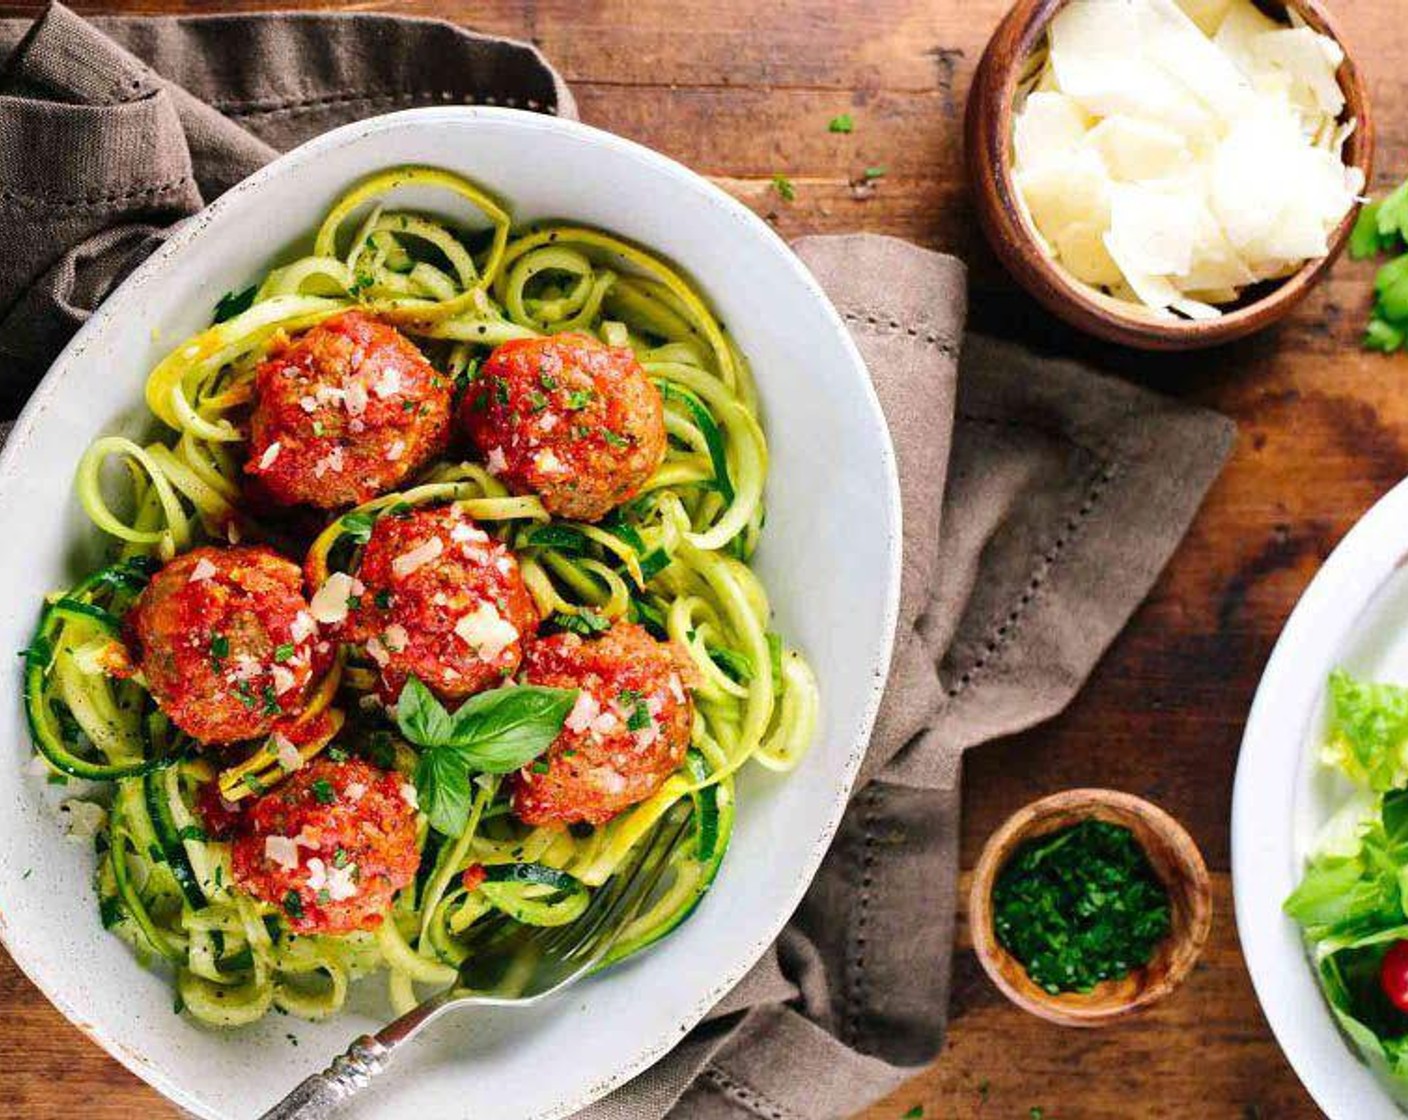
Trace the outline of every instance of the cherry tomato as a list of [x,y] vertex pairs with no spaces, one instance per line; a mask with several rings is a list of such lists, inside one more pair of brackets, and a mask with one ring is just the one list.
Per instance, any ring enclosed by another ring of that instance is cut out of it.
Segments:
[[1380,980],[1383,990],[1390,1001],[1401,1011],[1408,1012],[1408,940],[1401,940],[1394,943],[1383,959],[1380,972]]

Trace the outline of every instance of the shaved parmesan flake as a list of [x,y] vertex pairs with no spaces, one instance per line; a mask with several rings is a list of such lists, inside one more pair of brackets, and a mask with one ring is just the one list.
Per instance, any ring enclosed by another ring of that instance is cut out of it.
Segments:
[[388,461],[395,461],[400,459],[404,453],[406,446],[404,440],[396,439],[388,446],[385,456]]
[[345,572],[333,572],[314,595],[310,603],[312,617],[318,622],[329,624],[339,623],[347,618],[349,607],[349,599],[353,594],[353,578]]
[[507,462],[502,448],[496,447],[489,450],[486,457],[486,468],[492,474],[497,475],[507,470]]
[[1059,92],[1034,92],[1028,97],[1023,111],[1015,122],[1014,143],[1018,161],[1023,167],[1034,168],[1049,160],[1065,160],[1091,127],[1092,118],[1075,100]]
[[296,683],[296,676],[287,666],[277,664],[270,667],[275,695],[282,696],[292,689]]
[[569,730],[579,734],[588,730],[601,711],[600,704],[592,693],[585,688],[578,692],[577,698],[565,721],[565,725]]
[[380,399],[386,399],[400,392],[402,386],[400,372],[394,368],[388,368],[382,372],[380,376],[373,386],[372,390]]
[[444,547],[442,540],[438,536],[434,536],[394,558],[392,562],[392,569],[395,576],[403,578],[409,575],[441,555]]
[[[300,860],[297,841],[293,838],[275,835],[270,835],[265,838],[265,858],[286,870],[295,870],[299,865]],[[310,860],[310,866],[314,861]]]
[[1013,176],[1022,209],[1050,255],[1076,279],[1120,299],[1144,304],[1160,317],[1211,318],[1253,283],[1285,277],[1328,252],[1330,237],[1364,189],[1362,173],[1344,165],[1342,151],[1357,122],[1338,120],[1346,102],[1336,75],[1345,58],[1337,44],[1296,18],[1276,23],[1249,0],[1071,0],[1051,22],[1046,60],[1020,96],[1013,124]]
[[480,655],[483,660],[492,661],[506,648],[518,639],[519,633],[515,627],[501,616],[492,603],[484,601],[472,612],[461,617],[454,627],[456,634]]
[[401,652],[408,646],[409,636],[405,627],[400,624],[390,624],[383,633],[382,639],[387,649],[393,652]]
[[284,736],[276,733],[273,737],[273,741],[276,748],[276,758],[279,764],[285,771],[293,772],[302,768],[304,761],[296,746]]
[[187,582],[200,582],[210,580],[217,572],[218,568],[206,557],[201,557],[193,567]]
[[270,443],[261,456],[258,466],[260,470],[266,470],[270,468],[277,459],[281,450],[281,444],[278,440]]
[[415,786],[409,783],[402,783],[399,790],[401,796],[407,805],[413,809],[419,809],[417,790]]
[[316,631],[316,624],[312,616],[306,611],[299,610],[295,615],[290,627],[290,637],[294,643],[301,643],[313,635]]

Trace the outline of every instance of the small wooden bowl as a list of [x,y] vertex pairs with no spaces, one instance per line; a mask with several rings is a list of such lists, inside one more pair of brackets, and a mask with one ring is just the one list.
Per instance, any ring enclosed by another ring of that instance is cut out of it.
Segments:
[[[1290,277],[1253,286],[1218,319],[1203,321],[1162,319],[1141,305],[1113,298],[1071,276],[1050,257],[1019,204],[1011,172],[1013,118],[1023,64],[1042,41],[1053,18],[1069,0],[1018,0],[996,29],[977,68],[967,105],[965,128],[966,161],[979,219],[995,252],[1019,282],[1048,309],[1077,328],[1107,340],[1141,349],[1171,351],[1205,347],[1235,340],[1265,328],[1287,315],[1325,274],[1346,245],[1359,209],[1355,206],[1330,236],[1328,256],[1308,262]],[[1349,49],[1322,0],[1258,0],[1267,10],[1293,8],[1316,30],[1335,40],[1346,53],[1338,77],[1346,99],[1345,119],[1354,118],[1359,124],[1344,148],[1345,162],[1364,171],[1366,185],[1372,183],[1374,132],[1367,92]]]
[[[975,950],[987,974],[1013,1003],[1035,1015],[1063,1026],[1096,1027],[1119,1021],[1141,1012],[1175,990],[1186,977],[1205,945],[1211,925],[1212,905],[1208,872],[1199,850],[1181,825],[1157,806],[1126,793],[1099,789],[1079,789],[1059,793],[1033,803],[1015,813],[989,838],[981,854],[971,886],[970,923]],[[1104,981],[1088,993],[1050,994],[1031,980],[1024,968],[999,942],[994,929],[992,895],[997,877],[1018,848],[1025,842],[1091,818],[1129,827],[1146,854],[1153,869],[1168,891],[1172,914],[1171,930],[1146,966],[1118,980]]]

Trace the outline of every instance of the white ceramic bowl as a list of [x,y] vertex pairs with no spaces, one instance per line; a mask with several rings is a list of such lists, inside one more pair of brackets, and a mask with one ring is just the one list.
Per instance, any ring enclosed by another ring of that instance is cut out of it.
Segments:
[[[520,1120],[568,1115],[663,1056],[762,955],[799,901],[837,826],[869,735],[888,666],[900,581],[900,510],[894,458],[882,415],[858,351],[819,286],[766,224],[704,179],[640,146],[578,124],[504,109],[437,108],[399,113],[342,128],[280,158],[187,223],[122,286],[63,353],[30,403],[0,461],[0,521],[12,541],[0,556],[0,649],[25,647],[41,596],[94,562],[99,534],[83,520],[71,492],[77,457],[96,435],[144,425],[142,388],[147,372],[168,347],[206,324],[221,293],[244,286],[311,231],[336,196],[367,173],[404,163],[430,163],[473,177],[509,199],[519,220],[564,216],[621,233],[672,258],[700,284],[755,366],[773,454],[767,527],[756,564],[773,595],[778,627],[808,653],[819,677],[823,705],[819,739],[799,770],[782,779],[750,771],[741,783],[736,833],[720,878],[696,916],[656,949],[531,1013],[474,1013],[444,1021],[366,1096],[354,1114]],[[30,767],[17,664],[0,678],[0,721],[7,746],[0,755],[0,936],[19,965],[65,1014],[124,1064],[187,1109],[207,1118],[254,1116],[386,1015],[383,979],[361,984],[347,1014],[316,1026],[278,1015],[238,1033],[214,1033],[173,1014],[169,981],[145,969],[97,922],[89,847],[66,842],[52,814],[55,794]]]
[[1321,994],[1297,926],[1281,912],[1281,904],[1296,886],[1316,832],[1345,797],[1348,785],[1319,765],[1316,756],[1326,728],[1326,678],[1337,665],[1365,677],[1408,683],[1408,481],[1381,499],[1341,542],[1304,593],[1276,645],[1259,686],[1244,735],[1235,783],[1232,825],[1234,891],[1239,934],[1258,997],[1276,1037],[1305,1086],[1331,1120],[1402,1120],[1389,1091],[1340,1033]]

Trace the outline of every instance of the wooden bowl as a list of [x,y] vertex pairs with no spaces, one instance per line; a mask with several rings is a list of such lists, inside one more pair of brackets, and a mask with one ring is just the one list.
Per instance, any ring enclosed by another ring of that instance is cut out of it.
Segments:
[[[974,946],[981,964],[999,989],[1019,1007],[1051,1022],[1066,1026],[1097,1027],[1120,1021],[1141,1012],[1174,991],[1186,977],[1204,947],[1210,929],[1212,910],[1209,876],[1201,854],[1183,827],[1159,807],[1126,793],[1099,789],[1079,789],[1059,793],[1032,803],[1011,816],[986,842],[971,885],[970,922]],[[993,922],[992,894],[997,877],[1015,852],[1025,842],[1091,818],[1127,826],[1146,854],[1153,869],[1168,891],[1171,908],[1171,932],[1157,948],[1147,965],[1121,979],[1105,981],[1088,993],[1050,994],[1032,981],[1021,964],[998,942]]]
[[[1346,245],[1359,210],[1355,205],[1331,235],[1327,257],[1309,261],[1290,277],[1253,286],[1218,319],[1203,321],[1162,319],[1143,306],[1114,298],[1072,277],[1051,258],[1019,203],[1011,172],[1014,111],[1023,64],[1042,41],[1053,18],[1068,0],[1018,0],[996,29],[977,68],[967,105],[965,128],[966,163],[979,218],[994,251],[1021,284],[1048,309],[1077,328],[1113,342],[1148,350],[1186,350],[1229,342],[1268,327],[1288,314],[1326,273]],[[1337,76],[1346,98],[1345,119],[1355,118],[1359,124],[1343,150],[1346,162],[1363,170],[1366,184],[1372,184],[1374,132],[1366,88],[1349,49],[1322,0],[1258,0],[1267,10],[1293,8],[1316,30],[1337,41],[1346,56]]]

